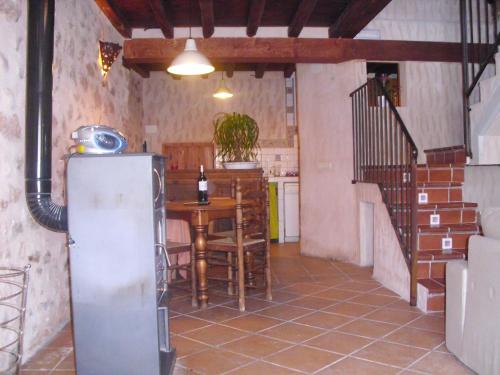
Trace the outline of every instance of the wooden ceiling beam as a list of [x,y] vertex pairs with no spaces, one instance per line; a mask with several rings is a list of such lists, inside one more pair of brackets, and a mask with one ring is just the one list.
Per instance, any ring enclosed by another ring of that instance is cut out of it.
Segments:
[[[362,59],[374,61],[424,61],[447,62],[461,62],[461,43],[406,41],[391,41],[348,39],[282,38],[210,38],[196,40],[198,49],[214,63],[226,64],[243,62],[252,63],[337,63],[357,59]],[[151,39],[141,39],[124,40],[123,54],[128,61],[135,64],[168,64],[184,49],[185,39],[165,39],[159,38]]]
[[214,26],[215,22],[214,17],[214,9],[213,0],[199,0],[199,4],[201,17],[201,21],[203,33],[204,38],[208,38],[212,36],[214,32]]
[[389,4],[391,0],[351,0],[342,13],[337,19],[329,28],[329,38],[335,38],[339,37],[348,38],[353,38],[388,4]]
[[117,7],[112,0],[95,0],[98,6],[118,32],[125,38],[132,38],[132,33],[131,29],[128,25],[126,20],[121,12]]
[[247,36],[251,37],[255,36],[260,25],[261,21],[264,11],[266,3],[266,0],[251,0],[249,10],[247,24]]
[[225,67],[226,76],[229,78],[232,78],[234,74],[235,66],[234,62],[233,64],[227,64]]
[[170,14],[168,10],[168,0],[149,0],[150,6],[156,22],[157,22],[166,38],[174,38],[174,26],[171,19]]
[[259,79],[263,78],[264,74],[266,70],[267,64],[263,63],[259,63],[261,64],[257,64],[255,68],[255,78]]
[[125,58],[122,58],[122,63],[125,68],[133,70],[143,78],[149,78],[150,76],[150,71],[145,68],[139,64],[131,63]]
[[288,37],[298,37],[302,30],[305,25],[309,19],[315,8],[318,0],[301,0],[297,9],[288,28]]
[[283,73],[285,78],[290,78],[295,71],[295,64],[286,64]]

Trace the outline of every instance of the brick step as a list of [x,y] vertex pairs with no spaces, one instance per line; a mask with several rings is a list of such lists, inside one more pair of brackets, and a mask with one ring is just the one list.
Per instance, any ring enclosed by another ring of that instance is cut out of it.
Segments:
[[445,270],[447,262],[453,260],[461,260],[466,258],[465,252],[455,251],[448,254],[437,254],[427,257],[420,257],[420,255],[418,259],[417,272],[417,279],[436,278],[445,279]]
[[463,198],[462,195],[462,183],[452,182],[446,183],[442,182],[438,183],[434,182],[428,182],[426,183],[417,183],[417,194],[426,193],[428,196],[427,204],[430,203],[442,203],[461,202]]
[[426,306],[419,306],[427,312],[437,312],[444,311],[445,307],[445,290],[444,279],[437,279],[430,278],[418,280],[419,293],[424,291],[424,296],[422,296],[426,298]]
[[422,225],[418,225],[417,232],[421,234],[431,234],[438,233],[442,234],[451,233],[465,233],[463,232],[479,233],[480,229],[479,225],[475,223],[467,223],[465,224],[442,224],[438,226],[434,226],[426,224]]
[[464,145],[455,146],[449,147],[424,150],[426,157],[427,164],[431,165],[436,164],[450,163],[459,164],[465,164],[466,160],[465,147]]
[[465,231],[461,232],[449,232],[445,233],[437,232],[433,232],[417,233],[417,247],[418,251],[439,250],[443,250],[443,239],[448,239],[448,238],[452,240],[451,248],[463,250],[467,249],[468,241],[470,236],[478,233],[478,231]]
[[417,168],[417,182],[459,182],[464,183],[464,165],[446,164],[430,165],[419,165]]
[[455,249],[445,252],[441,250],[437,250],[419,251],[417,252],[418,262],[433,261],[446,261],[456,259],[466,259],[466,250],[462,249]]
[[[418,205],[417,218],[417,225],[430,225],[430,215],[440,215],[440,224],[454,224],[477,223],[477,215],[476,210],[477,204],[461,202],[454,202],[450,203],[441,203]],[[408,211],[406,205],[391,205],[389,208],[392,215],[402,215],[402,223],[403,225],[407,223],[409,219]]]

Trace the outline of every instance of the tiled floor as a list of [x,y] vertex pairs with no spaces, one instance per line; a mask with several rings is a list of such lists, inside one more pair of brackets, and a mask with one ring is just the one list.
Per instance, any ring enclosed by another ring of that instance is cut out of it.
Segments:
[[[474,374],[448,353],[444,345],[444,320],[442,315],[426,315],[411,307],[371,278],[371,269],[357,267],[349,264],[299,256],[297,245],[273,246],[274,301],[265,301],[263,294],[256,293],[247,299],[247,313],[239,313],[235,299],[230,298],[221,290],[212,290],[209,309],[202,311],[192,308],[187,291],[178,289],[171,305],[172,314],[171,327],[173,334],[172,340],[178,355],[175,374],[339,374],[346,375],[363,374],[376,375],[405,374]],[[68,327],[51,343],[25,365],[22,375],[69,375],[74,373],[71,332]]]

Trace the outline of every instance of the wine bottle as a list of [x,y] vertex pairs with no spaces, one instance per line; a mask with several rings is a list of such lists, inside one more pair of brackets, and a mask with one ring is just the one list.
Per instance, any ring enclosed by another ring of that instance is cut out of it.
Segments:
[[204,168],[202,164],[200,167],[200,172],[198,180],[198,202],[201,203],[208,203],[208,186],[207,179],[204,173]]

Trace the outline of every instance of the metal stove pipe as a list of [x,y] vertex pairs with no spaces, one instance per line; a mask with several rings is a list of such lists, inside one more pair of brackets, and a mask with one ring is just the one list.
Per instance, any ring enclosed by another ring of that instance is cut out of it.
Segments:
[[61,232],[67,232],[67,207],[58,205],[52,201],[51,193],[52,113],[52,85],[53,81],[52,70],[54,39],[54,0],[28,0],[27,62],[26,93],[25,146],[25,184],[27,205],[31,214],[38,223],[50,230]]

